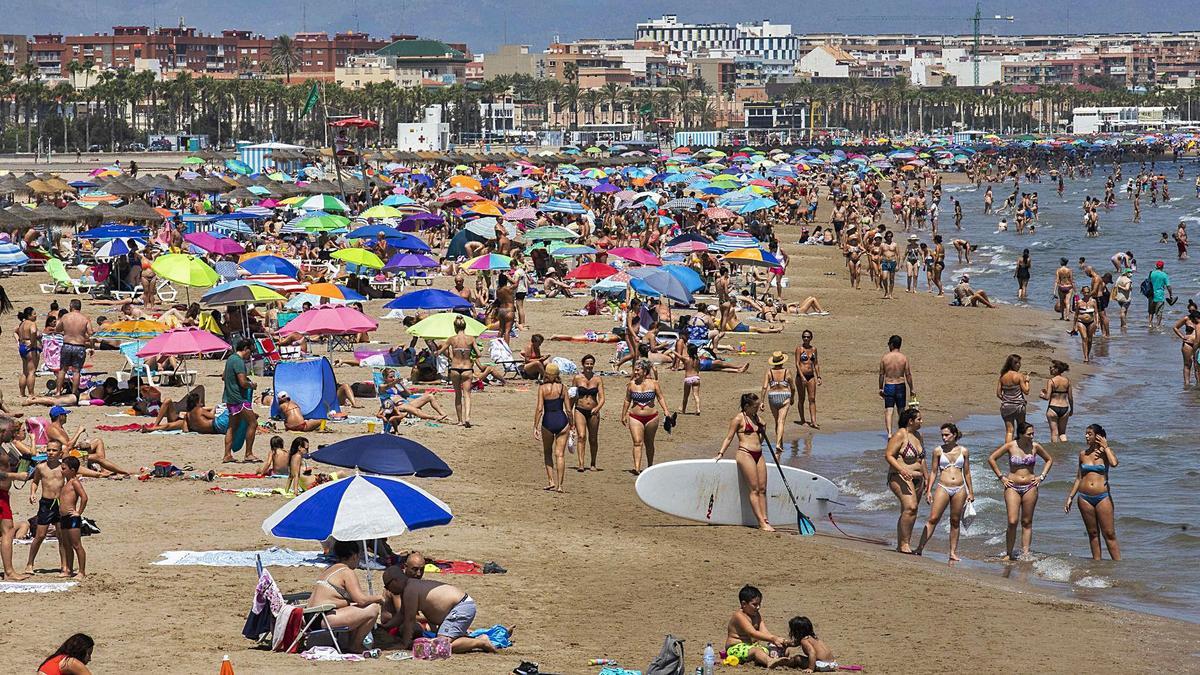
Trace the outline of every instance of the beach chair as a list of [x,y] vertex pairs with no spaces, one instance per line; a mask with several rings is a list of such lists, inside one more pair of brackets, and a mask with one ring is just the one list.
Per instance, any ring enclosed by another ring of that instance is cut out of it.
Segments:
[[63,261],[51,258],[46,265],[46,271],[50,275],[52,283],[43,283],[39,284],[40,291],[44,294],[56,293],[61,292],[79,294],[97,285],[92,280],[89,284],[80,279],[74,279],[69,275]]
[[[343,644],[349,637],[349,628],[333,628],[328,617],[337,610],[332,603],[302,608],[303,622],[293,641],[284,648],[283,644],[276,645],[275,650],[290,654],[302,643],[305,647],[318,646],[332,646],[339,654],[344,653]],[[264,606],[264,611],[272,611],[273,607],[282,605],[283,609],[276,616],[286,616],[309,597],[308,593],[284,595],[271,574],[263,566],[260,558],[256,556],[256,570],[259,578],[255,590],[256,603],[260,598]],[[242,632],[245,637],[259,641],[270,648],[272,642],[273,626],[270,632],[256,635],[259,629],[250,630],[254,610],[253,604]]]
[[156,380],[158,373],[150,369],[143,358],[137,356],[137,352],[146,344],[141,341],[130,341],[119,344],[119,350],[126,360],[125,366],[121,368],[121,372],[128,372],[131,378],[141,378],[153,386],[159,386],[160,382]]
[[270,376],[274,374],[275,368],[282,359],[281,355],[273,339],[267,335],[253,336],[254,348],[254,352],[251,358],[251,364],[252,368],[256,365],[261,364],[261,374],[264,376]]
[[492,339],[489,345],[489,354],[493,364],[501,366],[505,374],[511,374],[521,378],[525,377],[524,371],[522,367],[525,363],[523,359],[516,358],[508,344],[498,337]]

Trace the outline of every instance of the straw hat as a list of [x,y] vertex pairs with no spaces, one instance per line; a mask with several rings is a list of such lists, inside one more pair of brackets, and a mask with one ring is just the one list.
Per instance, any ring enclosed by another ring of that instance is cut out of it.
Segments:
[[546,365],[543,379],[548,381],[558,379],[560,374],[560,367],[556,364],[553,363]]
[[769,365],[776,367],[781,366],[787,362],[788,356],[781,351],[775,351],[769,359]]

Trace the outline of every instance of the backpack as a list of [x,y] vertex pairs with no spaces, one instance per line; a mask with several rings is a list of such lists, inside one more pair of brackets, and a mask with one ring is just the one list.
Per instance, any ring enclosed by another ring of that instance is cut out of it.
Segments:
[[1151,300],[1154,296],[1154,288],[1149,275],[1141,283],[1139,289],[1142,295]]
[[684,675],[684,664],[683,641],[668,633],[665,638],[660,654],[652,661],[645,671],[645,675]]

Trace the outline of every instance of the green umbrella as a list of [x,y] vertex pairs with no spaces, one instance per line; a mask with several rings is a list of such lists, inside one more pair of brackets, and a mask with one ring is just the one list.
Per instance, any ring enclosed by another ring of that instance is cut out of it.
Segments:
[[473,318],[453,312],[440,312],[430,316],[410,327],[407,332],[414,337],[432,339],[446,339],[456,334],[454,323],[460,317],[466,321],[466,334],[475,338],[486,330],[486,326]]
[[526,240],[533,241],[540,241],[569,240],[578,238],[579,235],[567,228],[559,226],[542,226],[530,230],[523,235]]
[[195,156],[189,156],[182,161],[181,164],[186,165],[195,165],[204,164],[206,160],[202,158]]
[[381,205],[369,208],[358,215],[363,218],[382,219],[389,218],[402,218],[407,214],[391,206]]
[[215,270],[196,256],[188,254],[166,254],[155,259],[152,264],[152,268],[158,276],[173,282],[191,287],[208,288],[213,286],[220,281],[220,276]]
[[319,210],[329,212],[335,211],[342,212],[350,211],[346,204],[336,197],[329,195],[316,195],[307,199],[300,203],[300,208],[307,210]]
[[350,222],[349,218],[337,215],[324,214],[300,219],[295,221],[295,225],[311,232],[336,230],[346,228]]
[[382,269],[384,265],[383,261],[376,255],[370,251],[362,248],[348,248],[335,251],[329,255],[333,258],[338,259],[353,264],[374,269]]

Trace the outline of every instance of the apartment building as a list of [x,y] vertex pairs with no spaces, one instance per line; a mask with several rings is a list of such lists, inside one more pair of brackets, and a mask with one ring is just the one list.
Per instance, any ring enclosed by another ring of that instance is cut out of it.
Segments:
[[6,65],[14,68],[26,62],[29,57],[28,50],[28,39],[25,35],[7,34],[0,34],[0,64]]

